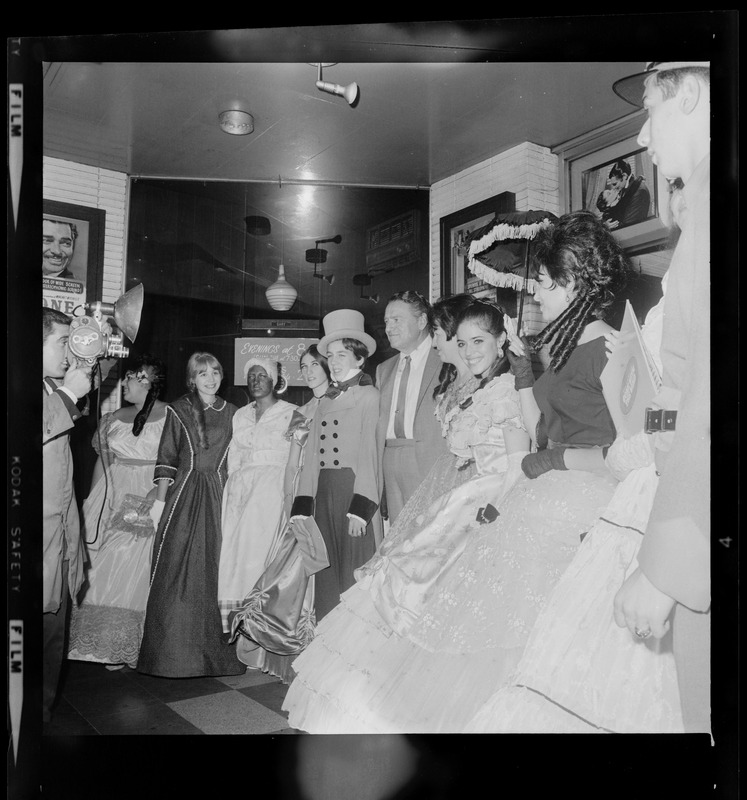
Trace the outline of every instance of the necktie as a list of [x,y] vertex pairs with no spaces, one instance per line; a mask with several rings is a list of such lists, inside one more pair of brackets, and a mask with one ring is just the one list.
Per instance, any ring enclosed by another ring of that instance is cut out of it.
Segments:
[[401,375],[394,421],[394,433],[396,438],[406,438],[404,429],[405,402],[410,370],[410,356],[406,355],[404,360],[405,366]]

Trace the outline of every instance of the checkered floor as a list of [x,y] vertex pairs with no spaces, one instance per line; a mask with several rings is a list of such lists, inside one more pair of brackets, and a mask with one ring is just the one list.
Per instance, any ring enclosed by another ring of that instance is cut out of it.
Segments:
[[144,675],[126,667],[116,671],[108,671],[104,665],[78,661],[66,661],[63,667],[58,698],[51,723],[44,726],[44,735],[98,735],[157,734],[180,735],[211,734],[295,734],[300,732],[288,727],[287,715],[280,709],[288,687],[273,676],[252,669],[242,675],[217,678],[168,679]]

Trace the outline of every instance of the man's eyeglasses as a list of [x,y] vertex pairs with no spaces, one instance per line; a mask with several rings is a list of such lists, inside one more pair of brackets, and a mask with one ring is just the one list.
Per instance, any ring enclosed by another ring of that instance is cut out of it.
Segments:
[[137,372],[129,370],[125,373],[124,380],[128,381],[134,378],[138,383],[142,384],[151,383],[151,381],[147,373],[143,369]]

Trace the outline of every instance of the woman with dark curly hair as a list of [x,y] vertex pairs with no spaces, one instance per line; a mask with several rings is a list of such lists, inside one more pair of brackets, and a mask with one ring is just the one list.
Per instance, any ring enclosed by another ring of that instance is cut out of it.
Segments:
[[[522,397],[527,431],[547,430],[546,449],[523,456],[520,475],[504,495],[499,492],[501,480],[473,507],[465,506],[457,519],[448,521],[451,528],[472,527],[460,556],[445,567],[420,600],[418,613],[393,630],[383,622],[367,630],[367,645],[349,641],[351,626],[325,629],[328,657],[322,669],[311,672],[302,667],[286,698],[290,725],[315,733],[433,733],[462,731],[479,708],[508,680],[521,655],[535,619],[589,529],[609,501],[616,483],[604,465],[604,450],[615,440],[615,429],[603,397],[600,375],[606,363],[606,335],[612,328],[600,319],[625,281],[628,269],[622,250],[605,224],[588,213],[567,214],[537,236],[537,296],[547,325],[535,345],[550,344],[550,366],[534,385],[529,357],[511,357],[515,386]],[[457,335],[468,364],[484,349],[488,337],[461,325]],[[522,344],[512,335],[513,346],[520,350]]]
[[126,665],[135,668],[138,659],[147,599],[154,529],[147,511],[146,495],[153,492],[153,475],[159,443],[164,426],[166,403],[158,399],[165,384],[166,370],[162,360],[144,353],[127,370],[122,381],[124,406],[115,411],[103,415],[92,443],[99,457],[94,468],[91,491],[83,506],[82,516],[89,557],[86,589],[80,605],[72,611],[68,658],[105,663],[112,669]]

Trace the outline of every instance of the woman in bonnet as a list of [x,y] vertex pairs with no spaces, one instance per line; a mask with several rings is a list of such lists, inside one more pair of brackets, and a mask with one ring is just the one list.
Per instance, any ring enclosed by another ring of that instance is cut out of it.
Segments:
[[277,362],[268,358],[252,357],[244,365],[245,382],[253,401],[237,411],[233,419],[232,435],[227,458],[228,476],[222,503],[222,543],[219,568],[218,597],[223,631],[228,633],[230,629],[228,618],[231,611],[240,606],[264,570],[283,525],[283,480],[291,444],[285,435],[296,406],[277,397],[288,384],[280,374]]

